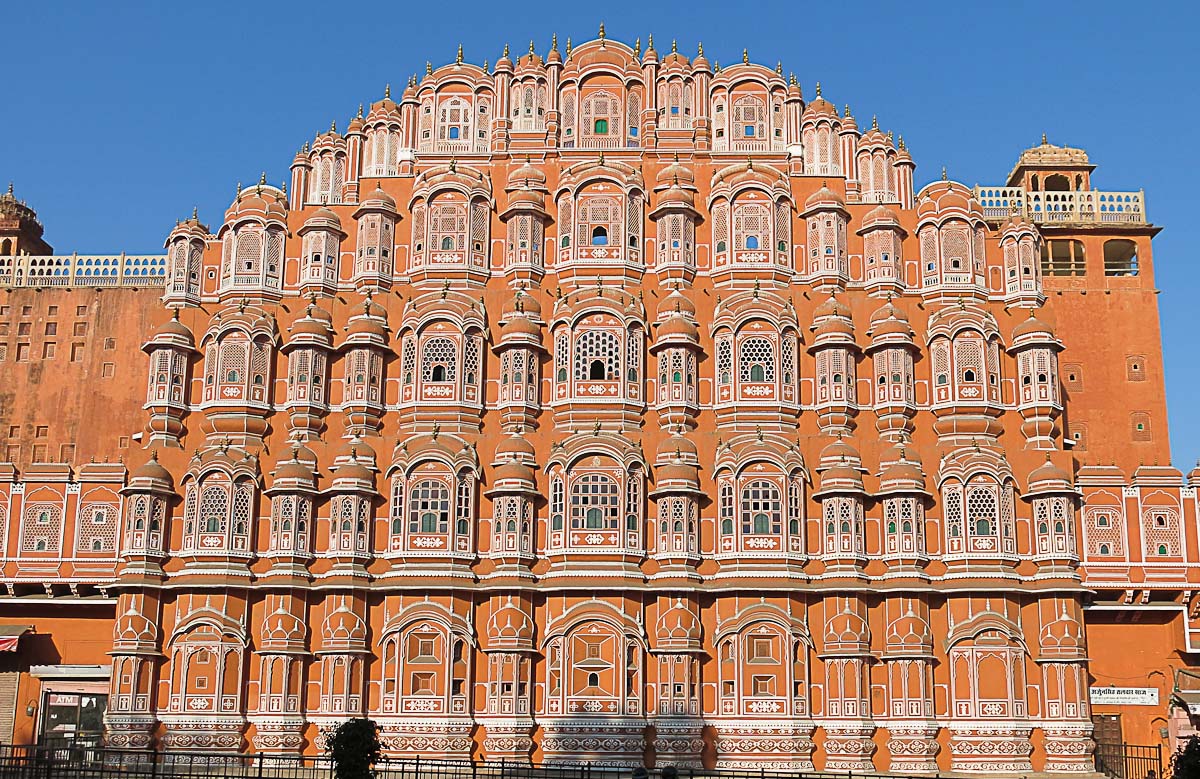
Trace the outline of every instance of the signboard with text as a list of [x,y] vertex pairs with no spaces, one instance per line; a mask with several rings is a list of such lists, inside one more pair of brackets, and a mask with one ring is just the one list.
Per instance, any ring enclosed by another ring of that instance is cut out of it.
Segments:
[[1155,688],[1129,687],[1090,687],[1090,701],[1092,705],[1110,705],[1127,706],[1131,705],[1154,706],[1159,705],[1159,690]]

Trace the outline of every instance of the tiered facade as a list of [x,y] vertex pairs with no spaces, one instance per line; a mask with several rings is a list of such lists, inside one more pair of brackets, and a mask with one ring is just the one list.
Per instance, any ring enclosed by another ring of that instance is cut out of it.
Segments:
[[[289,184],[243,186],[215,230],[193,216],[168,236],[164,296],[116,289],[93,305],[128,315],[112,329],[136,338],[146,357],[123,353],[112,392],[129,399],[146,387],[141,420],[119,401],[71,455],[133,464],[37,465],[12,435],[48,407],[17,408],[0,493],[8,518],[7,609],[36,594],[108,603],[88,623],[113,629],[107,739],[114,746],[315,751],[327,729],[351,715],[375,718],[392,753],[531,761],[890,771],[1091,772],[1090,666],[1120,668],[1119,646],[1086,646],[1092,621],[1107,631],[1138,604],[1156,603],[1191,649],[1197,534],[1194,491],[1168,463],[1150,237],[1140,194],[1092,191],[1086,154],[1046,143],[1025,152],[1005,187],[971,189],[944,176],[914,193],[914,162],[904,145],[771,70],[745,61],[730,67],[608,40],[477,66],[457,58],[318,137],[294,157]],[[82,301],[79,260],[65,257],[41,289]],[[10,321],[19,322],[20,271],[30,258],[8,258]],[[146,452],[118,451],[120,436]]]

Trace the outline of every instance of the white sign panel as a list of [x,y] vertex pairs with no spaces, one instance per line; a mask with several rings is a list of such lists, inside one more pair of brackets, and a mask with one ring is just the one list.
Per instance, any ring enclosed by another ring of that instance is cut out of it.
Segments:
[[1132,705],[1155,706],[1159,705],[1159,690],[1155,688],[1127,687],[1090,687],[1090,702],[1094,705]]

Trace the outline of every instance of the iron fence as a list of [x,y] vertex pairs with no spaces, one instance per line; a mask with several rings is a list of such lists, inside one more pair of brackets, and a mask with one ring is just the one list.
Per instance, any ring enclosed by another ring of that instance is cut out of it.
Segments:
[[[129,750],[109,749],[81,742],[62,742],[34,746],[0,745],[0,779],[201,779],[335,779],[334,765],[326,756],[278,755],[259,753]],[[532,765],[514,762],[385,757],[374,766],[374,779],[632,779],[633,769],[593,763]],[[677,779],[869,779],[934,779],[933,774],[913,775],[878,773],[812,772],[747,769],[722,770],[681,767],[651,770],[647,779],[672,779],[672,771]],[[1144,774],[1121,774],[1118,779],[1145,779]]]
[[1095,757],[1097,770],[1114,779],[1162,779],[1162,750],[1160,745],[1102,744],[1096,744]]

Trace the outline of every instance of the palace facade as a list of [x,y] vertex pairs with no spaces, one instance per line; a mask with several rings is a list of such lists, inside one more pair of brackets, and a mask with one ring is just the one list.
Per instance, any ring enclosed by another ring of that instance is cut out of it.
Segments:
[[[1085,151],[1043,142],[1022,153],[1002,185],[967,187],[942,173],[916,192],[915,162],[902,141],[748,56],[731,66],[606,39],[474,65],[459,56],[320,134],[295,154],[287,184],[250,183],[211,225],[194,214],[169,232],[165,257],[50,255],[33,211],[8,194],[0,203],[0,423],[7,436],[0,472],[0,735],[19,741],[97,731],[110,746],[314,753],[327,730],[348,717],[373,717],[391,753],[530,761],[909,772],[1090,773],[1095,737],[1151,744],[1190,730],[1186,710],[1168,709],[1173,673],[1200,652],[1200,547],[1195,490],[1170,463],[1150,224],[1140,192],[1097,191]],[[1151,705],[1090,704],[1089,689],[1116,686],[1158,695]]]

